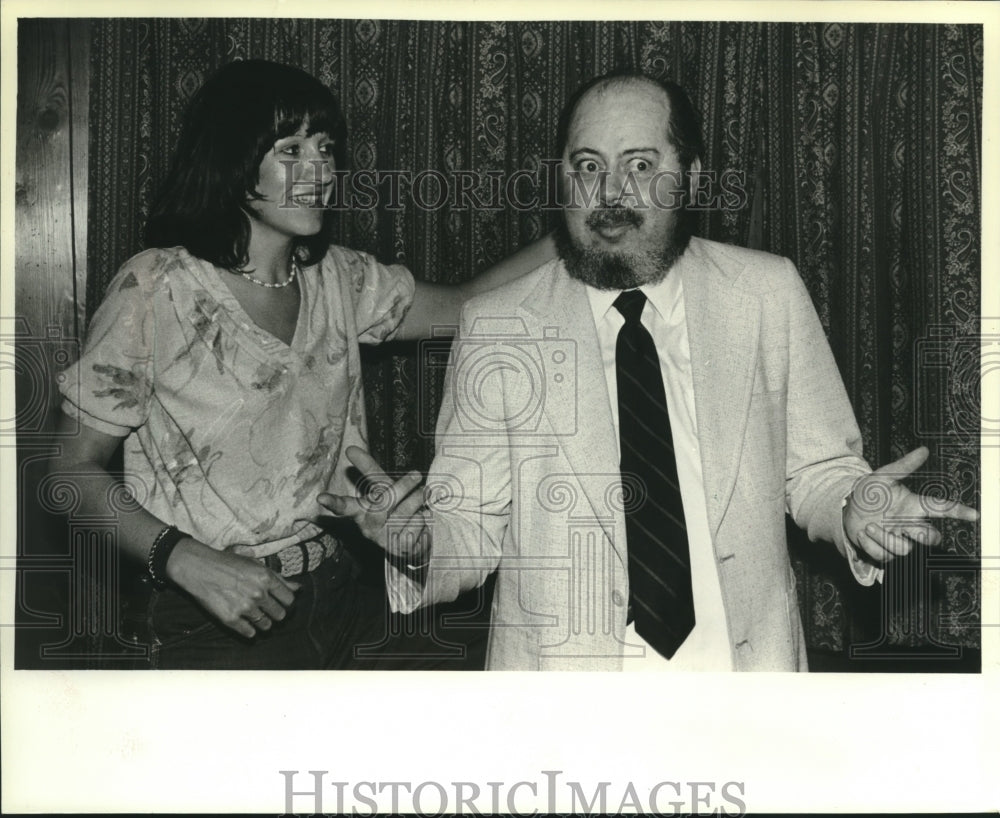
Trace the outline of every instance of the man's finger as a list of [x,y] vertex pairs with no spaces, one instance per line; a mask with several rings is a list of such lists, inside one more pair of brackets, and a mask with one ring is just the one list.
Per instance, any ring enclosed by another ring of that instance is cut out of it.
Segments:
[[864,551],[867,555],[880,564],[889,561],[893,555],[889,553],[871,536],[867,534],[865,530],[861,530],[858,534],[855,544],[860,550]]
[[[415,489],[420,486],[423,480],[423,475],[418,471],[412,471],[405,475],[393,484],[392,489],[397,500],[395,504],[397,506],[405,499],[413,494]],[[415,492],[420,495],[422,503],[423,492]]]
[[345,454],[350,462],[359,470],[364,477],[381,482],[389,482],[389,478],[385,472],[375,459],[365,450],[356,446],[350,446],[345,450]]
[[909,554],[913,546],[913,541],[909,538],[902,535],[901,531],[888,530],[875,523],[869,523],[864,530],[865,534],[889,555],[902,556]]
[[362,492],[365,509],[370,512],[380,512],[388,515],[394,512],[398,505],[420,485],[423,478],[420,472],[414,470],[391,484],[384,482],[366,485],[364,479],[358,489]]
[[904,478],[921,467],[926,461],[929,455],[929,451],[926,446],[921,446],[905,455],[896,461],[875,470],[874,474],[886,476],[898,481]]
[[919,495],[920,502],[928,517],[943,518],[948,518],[971,522],[978,521],[980,515],[978,511],[956,501],[944,502],[925,495]]
[[317,499],[322,506],[337,516],[353,518],[357,517],[364,513],[364,509],[356,498],[333,494],[324,492],[319,495]]
[[900,534],[922,545],[932,547],[938,545],[941,540],[941,534],[937,529],[930,525],[914,525],[910,524],[894,529]]
[[392,514],[393,518],[408,518],[414,515],[424,504],[424,492],[421,485],[422,479],[418,472],[416,481],[403,479],[399,480],[394,488],[399,488],[399,499],[394,508]]

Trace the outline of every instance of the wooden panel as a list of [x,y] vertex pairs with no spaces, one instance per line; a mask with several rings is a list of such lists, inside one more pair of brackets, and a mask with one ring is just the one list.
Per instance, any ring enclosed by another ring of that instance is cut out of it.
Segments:
[[83,619],[103,597],[93,579],[79,570],[80,549],[52,511],[53,495],[41,490],[51,454],[57,452],[60,441],[51,436],[60,398],[55,376],[77,356],[86,279],[89,106],[89,25],[86,21],[18,20],[18,88],[16,145],[15,254],[15,320],[4,322],[4,334],[16,333],[15,383],[18,454],[18,537],[19,581],[17,585],[15,663],[18,668],[88,667],[87,661],[67,648],[92,650],[94,623]]
[[[50,426],[51,409],[59,402],[54,377],[67,364],[80,332],[77,319],[76,277],[77,237],[74,230],[74,200],[86,202],[86,103],[71,92],[69,25],[65,20],[21,20],[18,25],[18,99],[17,108],[15,222],[15,331],[19,337],[16,388],[19,433],[23,436],[42,435]],[[84,78],[87,73],[82,54],[76,60]],[[85,226],[86,206],[77,221]],[[84,161],[82,170],[73,160]],[[73,101],[79,109],[74,118]],[[78,255],[85,260],[85,250]]]
[[82,336],[85,329],[88,223],[89,126],[90,64],[90,23],[84,20],[72,20],[68,24],[69,59],[71,70],[70,78],[71,126],[71,154],[73,194],[72,198],[74,249],[75,306],[77,336]]

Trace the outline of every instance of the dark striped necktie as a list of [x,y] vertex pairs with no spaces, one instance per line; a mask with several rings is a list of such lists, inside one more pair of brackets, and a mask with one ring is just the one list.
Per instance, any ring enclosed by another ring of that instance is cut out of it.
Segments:
[[631,609],[638,634],[667,659],[671,658],[693,629],[695,621],[689,549],[665,394],[658,356],[652,336],[639,320],[647,298],[640,290],[623,291],[613,304],[626,319],[617,337],[616,361],[622,479],[624,493]]

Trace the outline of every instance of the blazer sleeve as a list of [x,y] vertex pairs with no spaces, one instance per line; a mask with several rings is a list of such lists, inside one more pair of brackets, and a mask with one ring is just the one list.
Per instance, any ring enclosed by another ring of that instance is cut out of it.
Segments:
[[435,457],[428,474],[426,492],[431,534],[431,552],[423,581],[387,563],[385,576],[392,609],[406,613],[428,604],[451,601],[464,592],[483,584],[498,566],[511,511],[511,469],[510,446],[505,424],[502,372],[494,366],[493,343],[477,338],[473,331],[476,319],[470,303],[463,308],[458,337],[453,344],[446,376],[445,389],[436,429]]
[[808,292],[794,266],[786,259],[789,270],[789,361],[787,411],[786,501],[789,512],[797,524],[806,531],[810,539],[831,541],[848,561],[853,574],[860,584],[869,585],[881,578],[882,570],[862,559],[847,538],[843,525],[843,504],[857,480],[871,472],[869,464],[863,459],[861,435],[837,366]]

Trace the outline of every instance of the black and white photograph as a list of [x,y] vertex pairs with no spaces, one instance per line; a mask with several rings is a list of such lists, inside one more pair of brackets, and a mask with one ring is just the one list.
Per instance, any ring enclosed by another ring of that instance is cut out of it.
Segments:
[[744,815],[748,812],[996,810],[997,542],[1000,322],[994,225],[998,11],[984,3],[638,4],[612,14],[595,7],[467,4],[354,6],[303,2],[161,9],[141,4],[75,10],[16,3],[3,5],[2,426],[3,807],[5,812],[524,813],[543,811]]

